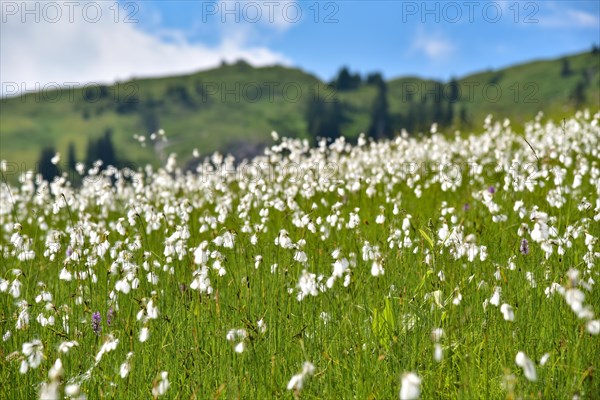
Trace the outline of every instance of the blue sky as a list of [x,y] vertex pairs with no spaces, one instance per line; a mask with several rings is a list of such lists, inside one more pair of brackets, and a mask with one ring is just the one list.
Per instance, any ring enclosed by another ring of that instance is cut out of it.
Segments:
[[223,58],[229,61],[243,58],[255,65],[282,64],[299,67],[326,80],[331,79],[343,64],[362,74],[374,71],[381,71],[386,78],[411,75],[445,80],[489,68],[495,69],[535,59],[558,57],[567,54],[589,50],[594,43],[600,44],[600,2],[596,1],[302,1],[285,0],[245,1],[120,1],[118,7],[111,1],[79,1],[71,16],[64,2],[56,2],[59,13],[41,3],[29,3],[29,15],[20,3],[3,0],[1,9],[0,70],[3,95],[10,82],[28,91],[51,82],[112,82],[138,76],[159,76],[186,73],[217,66]]
[[[231,1],[227,5],[221,2],[169,1],[147,2],[140,10],[140,15],[154,14],[155,18],[146,20],[163,28],[183,31],[191,42],[216,44],[223,30],[246,29],[252,35],[251,42],[264,46],[283,55],[295,65],[326,79],[333,77],[342,64],[362,73],[377,70],[384,72],[384,76],[416,75],[445,79],[488,68],[497,68],[538,58],[554,57],[590,49],[593,43],[600,44],[599,2],[595,1],[380,1],[299,1],[297,6],[287,6],[285,2]],[[289,22],[285,27],[277,28],[277,18]],[[262,6],[262,12],[259,18],[255,4]],[[301,10],[301,19],[296,23],[297,10]]]

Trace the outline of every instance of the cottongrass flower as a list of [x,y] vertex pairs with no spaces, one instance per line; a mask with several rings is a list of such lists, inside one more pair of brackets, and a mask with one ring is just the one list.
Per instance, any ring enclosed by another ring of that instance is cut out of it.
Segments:
[[304,264],[305,263],[308,261],[308,258],[305,252],[300,250],[297,250],[294,255],[294,260],[296,261]]
[[54,165],[57,165],[60,161],[60,153],[57,152],[51,159],[51,163]]
[[261,319],[257,321],[257,327],[259,332],[263,334],[266,332],[267,328],[266,324],[262,318]]
[[16,279],[12,281],[12,282],[9,289],[9,293],[13,296],[13,298],[17,299],[20,297],[22,284],[21,283],[18,279]]
[[441,362],[443,358],[443,349],[441,344],[437,343],[435,343],[434,348],[434,360],[437,362]]
[[133,352],[129,352],[126,357],[126,361],[122,363],[120,367],[120,375],[122,379],[126,378],[129,373],[131,369],[131,367],[129,361],[130,360],[134,353]]
[[326,326],[331,320],[331,315],[324,311],[320,313],[320,318]]
[[207,248],[208,247],[208,243],[207,241],[203,241],[196,249],[194,252],[194,260],[195,264],[203,265],[207,263],[209,258],[210,252]]
[[57,359],[54,364],[50,369],[48,373],[48,377],[52,380],[57,380],[62,376],[64,372],[62,364],[62,361],[59,359]]
[[315,369],[314,365],[310,362],[306,361],[303,365],[301,372],[293,376],[288,383],[287,390],[294,390],[298,392],[303,389],[305,379],[309,376],[314,374]]
[[591,320],[587,323],[586,327],[589,333],[593,335],[596,335],[600,333],[600,320]]
[[294,245],[290,238],[289,238],[288,234],[286,230],[280,230],[279,234],[277,238],[275,238],[275,245],[283,248],[290,249],[294,247]]
[[244,341],[248,335],[246,329],[232,329],[228,331],[226,337],[227,341],[234,342],[240,340],[234,347],[234,351],[237,353],[241,353],[245,350],[246,346]]
[[298,292],[297,295],[297,301],[302,301],[307,295],[317,296],[318,294],[316,278],[316,275],[305,270],[304,269],[297,285]]
[[109,334],[95,358],[96,364],[98,364],[104,354],[109,352],[115,350],[119,342],[119,339],[114,337],[112,334]]
[[74,384],[69,384],[65,386],[65,395],[71,397],[77,396],[80,392],[80,385],[76,383],[72,383]]
[[231,231],[226,231],[223,235],[223,247],[231,249],[234,247],[235,239],[235,237]]
[[434,360],[437,362],[441,362],[443,358],[443,348],[441,344],[439,342],[443,336],[444,332],[442,328],[436,328],[432,330],[431,334],[431,338],[434,343]]
[[453,304],[453,305],[457,306],[460,305],[461,302],[463,297],[461,293],[457,292],[457,293],[452,302]]
[[40,391],[39,395],[40,400],[60,399],[60,380],[64,373],[62,363],[60,359],[57,359],[54,364],[49,370],[48,375],[50,381],[49,383],[43,382],[40,387]]
[[520,351],[516,354],[515,363],[523,369],[526,378],[530,381],[537,381],[537,376],[535,366],[533,362],[526,356],[524,352]]
[[152,394],[154,398],[156,398],[165,394],[168,389],[170,385],[168,378],[168,372],[163,370],[160,374],[160,378],[159,380],[155,380],[153,384]]
[[384,275],[385,271],[383,267],[381,262],[377,261],[373,261],[373,263],[371,269],[371,275],[375,277],[382,275]]
[[73,279],[73,275],[65,268],[67,267],[63,267],[61,271],[60,270],[59,279],[62,280],[66,281],[70,281]]
[[430,300],[431,302],[431,306],[432,310],[436,307],[440,308],[440,309],[444,308],[442,291],[441,293],[440,289],[435,291],[426,293],[424,296],[425,301],[426,300]]
[[140,331],[139,338],[139,340],[141,343],[146,342],[149,337],[150,333],[148,327],[144,326]]
[[40,387],[40,391],[39,400],[56,400],[60,399],[60,389],[58,381],[52,381],[49,383],[43,382]]
[[494,292],[492,296],[489,301],[489,303],[495,306],[498,306],[500,303],[501,288],[497,286],[495,287],[494,288]]
[[19,370],[20,373],[23,374],[27,373],[28,369],[29,369],[29,365],[27,361],[28,360],[23,359],[21,362]]
[[514,312],[513,307],[506,303],[504,303],[500,308],[501,313],[502,311],[503,316],[506,321],[514,321],[515,315],[514,317]]
[[206,292],[207,294],[211,294],[213,290],[210,280],[208,276],[208,269],[205,265],[200,268],[193,273],[194,278],[189,287],[194,290],[198,290],[202,293]]
[[550,354],[548,353],[546,353],[541,357],[539,362],[540,366],[544,366],[547,362],[550,357]]
[[235,345],[234,350],[237,353],[243,353],[246,347],[245,342],[242,341]]
[[31,342],[27,342],[22,345],[22,353],[27,359],[22,361],[20,370],[21,374],[26,373],[29,367],[34,369],[38,368],[41,362],[44,357],[43,350],[43,343],[38,339],[36,339]]
[[62,342],[58,347],[58,351],[62,353],[67,353],[72,347],[77,346],[79,345],[77,341],[64,341],[66,342]]
[[401,380],[401,387],[399,395],[400,400],[416,400],[420,397],[420,392],[421,378],[416,374],[412,372],[408,372],[403,374]]
[[436,328],[432,330],[431,335],[431,340],[435,342],[439,342],[441,338],[442,338],[444,334],[444,330],[441,328]]

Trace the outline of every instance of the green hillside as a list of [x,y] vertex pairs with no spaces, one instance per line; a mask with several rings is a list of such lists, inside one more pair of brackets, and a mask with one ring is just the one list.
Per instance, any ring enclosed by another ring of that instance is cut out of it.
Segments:
[[[68,144],[74,142],[78,160],[84,160],[88,141],[99,137],[110,128],[118,159],[141,165],[149,162],[157,164],[172,152],[179,154],[180,165],[190,160],[195,147],[203,156],[216,150],[231,151],[239,156],[249,155],[263,144],[270,142],[270,132],[274,130],[285,136],[310,138],[306,116],[308,104],[318,97],[331,101],[339,100],[343,114],[341,133],[351,138],[369,129],[373,101],[377,95],[377,86],[364,83],[352,90],[334,90],[316,77],[300,70],[281,66],[254,68],[243,62],[189,75],[151,79],[137,79],[108,86],[96,86],[81,90],[67,90],[29,94],[19,97],[1,99],[0,159],[18,164],[20,170],[33,168],[43,147],[52,146],[66,158]],[[434,121],[436,115],[444,114],[446,128],[470,129],[481,125],[485,115],[492,114],[497,118],[510,117],[517,125],[532,118],[540,109],[548,116],[560,119],[576,108],[589,107],[594,110],[600,109],[600,55],[589,52],[554,60],[532,62],[496,71],[482,72],[457,79],[454,84],[458,93],[447,83],[423,80],[412,76],[387,81],[387,98],[391,123],[395,132],[413,126],[409,131],[422,131]],[[142,147],[133,135],[148,135],[160,128],[165,129],[169,143]]]
[[[560,119],[576,108],[589,107],[596,111],[600,106],[600,54],[585,53],[551,61],[537,61],[512,67],[497,71],[491,71],[473,75],[460,79],[461,84],[465,85],[467,81],[481,84],[477,88],[483,88],[485,84],[495,82],[501,89],[501,94],[497,101],[493,101],[495,94],[493,88],[489,89],[489,99],[483,99],[484,90],[475,89],[472,101],[464,103],[474,121],[481,121],[488,113],[500,117],[510,117],[516,124],[523,124],[541,110],[549,117]],[[565,59],[569,66],[570,71],[566,76],[563,72]],[[578,85],[580,93],[578,98]]]

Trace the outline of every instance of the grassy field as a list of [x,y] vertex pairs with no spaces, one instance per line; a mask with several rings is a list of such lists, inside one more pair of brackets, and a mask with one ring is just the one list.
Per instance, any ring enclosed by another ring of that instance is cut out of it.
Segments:
[[[309,138],[305,115],[308,103],[319,95],[329,100],[337,99],[341,104],[346,118],[340,129],[345,137],[354,139],[369,128],[372,105],[377,91],[374,85],[363,85],[353,90],[339,91],[329,88],[316,77],[302,70],[278,66],[259,68],[241,62],[190,75],[150,79],[137,79],[104,87],[90,85],[89,90],[75,89],[52,91],[50,86],[39,92],[0,101],[2,116],[0,124],[0,159],[18,165],[19,169],[35,169],[42,147],[53,146],[65,156],[70,142],[74,143],[79,161],[84,160],[87,142],[100,137],[108,127],[114,131],[113,140],[119,158],[138,165],[152,164],[156,167],[164,163],[171,152],[177,153],[182,167],[192,158],[192,148],[197,148],[201,155],[210,155],[213,151],[234,152],[248,143],[250,147],[269,144],[271,129],[287,137]],[[491,113],[498,119],[510,117],[516,130],[542,110],[549,117],[559,120],[573,113],[576,108],[589,107],[593,109],[600,107],[600,61],[598,54],[586,53],[567,56],[571,72],[563,77],[563,59],[537,61],[495,71],[488,71],[457,78],[459,93],[455,103],[453,128],[469,131],[478,129],[486,115]],[[432,97],[448,100],[448,91],[437,93],[434,88],[445,83],[413,77],[388,79],[389,112],[392,119],[405,118],[410,111],[418,115],[432,107]],[[133,135],[149,135],[158,128],[164,128],[171,140],[167,146],[159,150],[151,146],[141,148]],[[578,84],[583,85],[580,105],[572,97]],[[459,114],[462,109],[467,113],[467,121],[462,121]],[[397,130],[406,126],[401,120],[395,124]],[[433,120],[426,120],[423,125],[428,127]],[[413,102],[406,100],[410,92]]]
[[9,399],[72,398],[288,399],[388,399],[399,398],[448,399],[595,399],[600,392],[599,291],[600,182],[599,163],[600,113],[580,112],[563,123],[526,123],[524,136],[513,131],[508,121],[489,121],[474,135],[442,135],[377,142],[361,140],[353,147],[342,140],[312,148],[298,140],[277,139],[266,154],[238,167],[216,154],[199,175],[183,171],[171,160],[158,170],[91,172],[77,190],[62,178],[50,184],[25,177],[19,186],[2,186],[0,296],[0,397]]

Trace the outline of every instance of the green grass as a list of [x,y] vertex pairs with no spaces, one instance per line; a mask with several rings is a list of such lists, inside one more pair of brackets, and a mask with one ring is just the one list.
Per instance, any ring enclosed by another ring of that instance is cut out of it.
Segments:
[[[275,168],[276,175],[255,191],[242,186],[249,182],[241,178],[219,185],[220,181],[164,174],[145,176],[134,193],[111,186],[57,187],[53,196],[39,186],[35,195],[23,187],[2,188],[2,264],[0,277],[12,282],[14,268],[21,269],[21,299],[28,301],[30,318],[28,329],[14,329],[19,309],[10,293],[0,293],[0,333],[13,332],[0,348],[0,380],[5,383],[1,398],[34,399],[57,356],[61,358],[65,371],[62,384],[79,381],[88,398],[152,398],[153,383],[161,371],[167,371],[170,383],[166,398],[290,398],[397,399],[402,372],[413,371],[422,378],[422,399],[573,398],[593,399],[600,390],[597,375],[600,344],[557,292],[548,299],[544,290],[554,282],[569,288],[568,269],[582,270],[582,279],[598,279],[598,263],[585,267],[585,233],[599,238],[600,225],[591,220],[598,209],[578,210],[583,196],[595,207],[599,187],[586,176],[580,189],[569,189],[575,170],[584,160],[599,168],[591,150],[598,141],[598,128],[581,118],[568,121],[566,134],[557,125],[534,131],[529,138],[540,158],[538,170],[566,167],[568,180],[560,186],[568,200],[562,208],[549,207],[545,197],[555,186],[552,179],[536,178],[533,192],[503,188],[506,172],[473,176],[463,169],[463,183],[453,191],[443,191],[431,172],[422,174],[423,197],[417,197],[413,187],[399,175],[404,162],[436,161],[433,139],[355,148],[352,155],[330,151],[301,156],[296,148],[294,161],[307,169],[316,161],[336,163],[336,181],[320,182],[312,196],[301,195],[298,184]],[[529,217],[522,219],[512,210],[516,200],[523,200],[529,213],[535,205],[552,217],[561,238],[569,225],[583,230],[561,257],[555,250],[548,259],[539,245],[529,238],[531,250],[526,256],[519,252],[519,225],[534,226]],[[213,294],[192,290],[195,248],[204,240],[211,241],[229,231],[236,235],[232,250],[209,243],[209,248],[220,252],[226,275],[209,272]],[[476,152],[489,145],[489,151],[474,157],[482,164],[510,156],[533,160],[529,147],[510,129],[500,136],[489,131],[470,138]],[[328,278],[331,274],[334,248],[350,260],[355,253],[356,265],[350,268],[351,281],[347,288],[340,277],[329,290],[297,301],[297,285],[303,269]],[[488,246],[486,260],[456,260],[436,234],[444,222],[474,235],[476,244]],[[57,279],[64,265],[71,272],[88,270],[84,263],[96,249],[88,234],[109,232],[110,251],[89,268],[98,278],[67,282]],[[40,338],[45,357],[39,368],[19,374],[22,344]],[[323,240],[319,231],[337,201],[344,221],[359,207],[360,222],[355,229],[329,227],[330,235]],[[16,221],[37,255],[33,261],[18,262],[10,239]],[[111,299],[117,280],[123,278],[122,260],[133,263],[140,286],[128,294],[118,293]],[[166,260],[165,242],[179,227],[186,227],[192,236],[184,241],[185,255]],[[497,190],[493,197],[508,220],[493,224],[488,208],[472,195],[493,185]],[[294,251],[274,245],[280,230],[285,228],[294,244],[305,238],[306,265],[293,260]],[[364,241],[379,246],[386,274],[373,278],[370,261],[361,259]],[[561,151],[575,159],[570,168],[548,155],[554,150],[543,138],[591,146]],[[411,215],[408,233],[414,244],[408,249],[389,249],[387,238]],[[137,338],[144,323],[135,319],[150,298],[159,310],[158,318],[147,321],[151,337],[142,344]],[[301,392],[285,390],[290,378],[301,370],[304,361],[311,361],[316,369]],[[530,383],[515,364],[516,352],[523,351],[537,364],[538,381]],[[515,321],[505,321],[498,307],[482,304],[492,296],[495,285],[502,288],[501,302],[514,306]],[[457,153],[466,147],[452,145],[452,139],[435,136],[444,154],[457,163],[473,160]],[[43,255],[49,230],[61,232],[61,248],[53,262]],[[229,329],[247,329],[246,350],[239,355],[226,337]],[[431,330],[443,327],[444,360],[434,361]],[[108,352],[96,366],[94,358],[109,334],[120,340],[115,351]],[[592,285],[583,302],[599,313],[600,301],[597,285]],[[336,189],[354,181],[353,170],[362,178],[361,190],[339,194]],[[306,215],[314,222],[321,218],[316,234],[292,221]],[[33,300],[44,288],[53,295],[51,310]],[[65,263],[65,251],[70,245],[82,254],[81,261]],[[35,320],[39,313],[55,316],[56,325],[44,328]],[[101,335],[92,332],[91,317],[96,310],[102,315]],[[57,352],[59,343],[73,339],[80,344],[64,355]],[[131,351],[131,373],[123,380],[118,369]],[[245,227],[265,224],[254,246]],[[227,211],[225,219],[211,227],[209,217],[217,217],[221,206]],[[515,388],[503,389],[504,376],[515,374]],[[62,192],[70,205],[53,212],[53,203],[60,200]],[[155,286],[146,279],[145,262],[159,280]],[[440,290],[443,307],[434,305],[430,293]],[[119,234],[114,224],[124,217],[125,234]],[[273,204],[278,199],[293,206],[280,211]],[[545,367],[536,363],[545,352],[551,355]],[[531,271],[538,285],[533,288],[525,277]],[[366,179],[372,180],[375,193],[369,198]],[[75,246],[76,232],[81,232],[86,242]],[[456,210],[443,217],[443,202]],[[109,306],[115,307],[113,321],[107,324]],[[451,304],[458,291],[463,295],[460,305]],[[267,332],[259,332],[257,320],[266,322]],[[272,162],[290,163],[290,159],[277,155]],[[62,317],[69,316],[69,331],[62,326]],[[386,218],[384,224],[374,222],[381,212]],[[257,254],[264,258],[257,269],[254,264]],[[151,227],[150,217],[157,217],[157,226]],[[89,380],[80,379],[92,367]],[[584,130],[570,129],[578,122]],[[516,269],[507,268],[512,259]],[[129,209],[134,223],[128,222]]]

